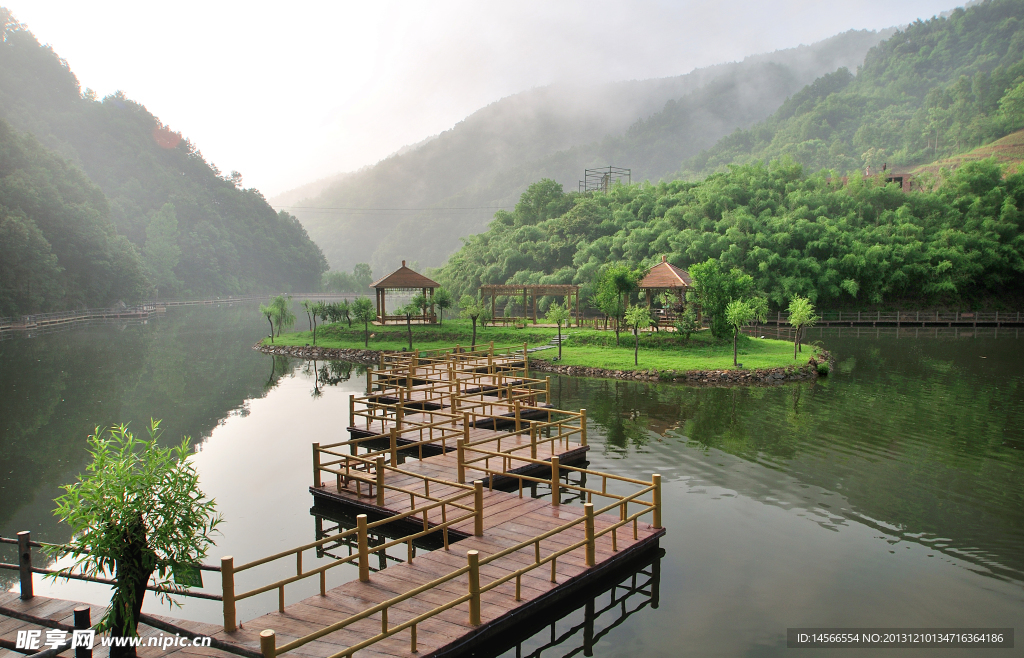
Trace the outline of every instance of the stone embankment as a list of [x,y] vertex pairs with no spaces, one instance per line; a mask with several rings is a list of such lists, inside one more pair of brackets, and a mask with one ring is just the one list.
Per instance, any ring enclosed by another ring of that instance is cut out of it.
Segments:
[[694,371],[656,370],[612,370],[582,366],[561,365],[538,359],[532,359],[530,363],[531,370],[557,373],[572,376],[597,377],[637,381],[667,381],[710,386],[757,385],[776,385],[788,382],[812,380],[819,377],[818,364],[823,361],[832,369],[833,359],[830,353],[820,352],[815,356],[810,358],[807,363],[797,366],[763,369],[698,370]]
[[[834,365],[832,354],[820,350],[801,366],[765,369],[738,369],[683,371],[667,370],[612,370],[591,367],[553,364],[542,359],[530,358],[530,370],[576,376],[609,378],[638,381],[670,381],[690,384],[715,386],[750,385],[775,385],[793,381],[815,380],[819,375],[818,362],[828,363],[830,371]],[[257,343],[252,348],[263,353],[310,360],[341,360],[374,366],[379,360],[380,351],[368,349],[349,349],[316,347],[264,345]]]
[[266,354],[286,356],[309,360],[338,360],[354,362],[369,365],[376,365],[379,361],[379,351],[367,349],[352,349],[315,347],[268,345],[257,343],[252,348]]

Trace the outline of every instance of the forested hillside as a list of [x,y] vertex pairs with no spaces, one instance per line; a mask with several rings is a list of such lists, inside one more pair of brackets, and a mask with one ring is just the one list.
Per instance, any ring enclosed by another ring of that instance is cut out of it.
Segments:
[[[671,78],[616,83],[594,87],[550,86],[513,95],[478,111],[452,129],[407,152],[389,158],[364,171],[352,174],[293,209],[337,269],[348,269],[371,253],[373,271],[386,271],[403,258],[437,266],[459,246],[458,238],[484,229],[496,206],[510,207],[529,184],[546,176],[574,188],[586,168],[611,164],[632,168],[634,180],[657,179],[677,170],[681,161],[714,144],[716,139],[765,117],[789,96],[819,76],[840,66],[856,66],[883,35],[866,31],[852,31],[819,43],[709,68]],[[438,208],[411,212],[397,209]]]
[[513,212],[499,211],[487,232],[471,237],[435,278],[459,296],[487,283],[575,283],[583,285],[585,294],[608,264],[625,263],[632,267],[651,266],[665,257],[682,268],[714,258],[748,273],[775,308],[784,308],[795,294],[804,295],[824,306],[887,304],[917,306],[930,303],[971,304],[995,298],[1020,297],[1024,274],[1024,215],[1024,174],[1003,177],[1001,167],[990,159],[962,166],[934,192],[905,193],[882,177],[841,179],[822,172],[807,178],[800,164],[778,162],[737,166],[699,182],[674,181],[655,185],[616,186],[609,194],[564,193],[555,181],[542,181],[530,187]]
[[915,22],[872,49],[855,75],[843,69],[821,78],[791,98],[769,118],[747,130],[740,130],[683,164],[683,177],[697,178],[730,164],[788,156],[813,171],[826,168],[844,172],[854,169],[902,168],[966,151],[1024,126],[1024,3],[1020,0],[987,0],[968,9],[956,9],[947,17]]
[[149,287],[138,252],[125,237],[118,235],[109,219],[109,209],[102,191],[78,169],[44,148],[31,136],[18,133],[0,119],[0,316],[10,316],[26,312],[78,307],[103,307],[119,300],[134,301],[143,296]]
[[[165,126],[142,105],[118,93],[98,101],[90,90],[83,92],[69,66],[51,48],[41,46],[32,33],[16,22],[8,10],[0,8],[3,36],[0,46],[0,115],[17,129],[33,134],[43,145],[78,167],[102,190],[112,225],[142,253],[146,273],[161,296],[231,294],[261,290],[315,289],[327,264],[324,257],[295,217],[274,211],[255,188],[244,189],[238,172],[225,176],[205,160],[196,145]],[[37,310],[19,307],[22,313]]]

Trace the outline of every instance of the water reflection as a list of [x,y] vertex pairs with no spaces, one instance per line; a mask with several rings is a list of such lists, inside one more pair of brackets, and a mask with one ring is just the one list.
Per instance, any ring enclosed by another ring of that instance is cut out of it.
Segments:
[[[707,388],[601,380],[560,379],[552,384],[564,404],[586,407],[596,434],[604,438],[591,453],[597,469],[616,468],[629,473],[648,467],[679,478],[694,475],[772,504],[823,511],[830,524],[854,521],[875,527],[900,541],[913,541],[969,563],[988,576],[1024,581],[1024,378],[1018,344],[1014,340],[849,341],[826,335],[826,344],[838,357],[837,372],[828,380],[775,387]],[[738,481],[723,471],[714,455],[720,452],[763,467]],[[807,486],[825,491],[821,499],[807,500]],[[798,492],[789,496],[787,479]]]
[[484,657],[533,658],[541,656],[594,656],[598,643],[630,618],[646,608],[657,609],[660,601],[662,549],[654,549],[604,578],[601,582],[573,594],[570,605],[557,607],[517,623],[513,632],[507,632],[487,641],[488,649],[473,651],[468,655]]

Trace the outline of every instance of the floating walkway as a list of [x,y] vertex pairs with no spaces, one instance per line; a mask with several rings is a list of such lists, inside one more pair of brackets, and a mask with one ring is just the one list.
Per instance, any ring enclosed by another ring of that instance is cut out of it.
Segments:
[[[244,653],[258,651],[266,658],[284,655],[314,658],[456,655],[479,647],[540,613],[623,566],[650,558],[662,535],[660,475],[648,481],[588,470],[586,412],[554,409],[549,402],[550,380],[528,378],[529,351],[522,349],[450,350],[382,355],[377,368],[368,370],[365,396],[349,397],[349,440],[331,444],[313,444],[311,492],[318,507],[356,516],[355,527],[246,564],[235,565],[232,557],[221,558],[221,595],[223,606],[223,627],[213,636]],[[295,566],[295,575],[245,591],[236,591],[236,574],[280,559]],[[238,624],[236,609],[239,600],[277,590],[278,611]],[[287,601],[287,585],[308,578],[319,578],[320,594],[298,601]],[[358,565],[358,579],[328,590],[326,571],[344,564]],[[327,555],[329,548],[348,543],[356,546],[348,555],[304,569],[303,555]],[[406,562],[385,565],[385,551],[407,549]],[[369,533],[393,537],[370,546]],[[189,647],[192,655],[215,655],[209,649]],[[439,547],[417,554],[424,541]],[[384,567],[371,574],[371,557]]]

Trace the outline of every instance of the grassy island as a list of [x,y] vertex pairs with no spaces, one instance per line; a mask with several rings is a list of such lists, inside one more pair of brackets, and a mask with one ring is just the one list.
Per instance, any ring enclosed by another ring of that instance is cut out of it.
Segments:
[[[640,336],[639,365],[633,366],[633,336],[624,330],[620,335],[620,344],[616,348],[614,331],[563,327],[563,355],[560,364],[628,371],[656,369],[682,371],[733,369],[732,341],[715,339],[707,330],[693,334],[686,342],[673,331],[645,332]],[[792,342],[741,336],[739,340],[739,360],[745,369],[775,368],[806,364],[814,349],[807,348],[794,360]],[[445,320],[443,325],[416,325],[412,326],[413,348],[420,350],[444,348],[455,345],[470,346],[472,327],[469,320]],[[558,331],[555,327],[529,325],[522,329],[506,327],[477,327],[477,343],[485,345],[492,341],[498,346],[518,345],[527,342],[531,348],[548,344]],[[319,347],[357,349],[364,347],[364,329],[356,323],[337,322],[317,328],[317,343]],[[376,350],[400,350],[408,347],[408,328],[403,324],[370,326],[368,348]],[[312,345],[312,331],[285,333],[275,339],[275,345],[290,346]],[[531,359],[553,360],[557,355],[557,348],[533,353]]]

